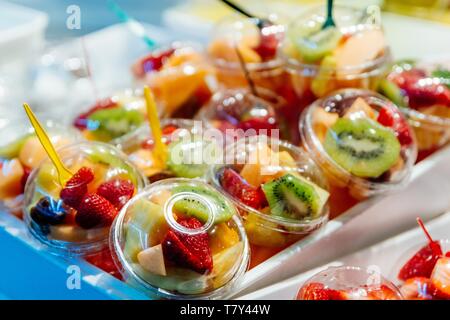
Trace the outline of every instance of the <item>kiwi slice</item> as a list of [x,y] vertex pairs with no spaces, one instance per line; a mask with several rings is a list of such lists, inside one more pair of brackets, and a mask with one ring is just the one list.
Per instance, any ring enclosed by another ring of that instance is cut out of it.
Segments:
[[396,136],[393,131],[385,127],[370,119],[362,118],[356,119],[340,118],[327,132],[324,143],[325,150],[334,161],[343,168],[356,176],[366,178],[377,178],[390,168],[397,162],[400,155],[401,146]]
[[6,159],[10,159],[14,158],[18,156],[23,146],[27,140],[29,138],[33,135],[30,134],[26,134],[18,139],[6,145],[7,146],[0,147],[0,158]]
[[293,33],[291,35],[292,40],[304,61],[304,62],[309,63],[314,63],[320,61],[324,57],[332,52],[337,46],[342,37],[342,34],[338,28],[333,27],[329,27],[322,30],[317,31],[315,30],[307,35],[302,37],[301,33],[297,34]]
[[265,194],[271,210],[271,214],[287,218],[298,220],[317,217],[320,213],[329,195],[327,192],[311,182],[307,180],[291,174],[287,174],[268,183],[263,184],[262,189]]
[[118,107],[114,108],[111,108],[99,110],[89,116],[90,125],[89,126],[95,136],[103,141],[113,139],[124,135],[140,126],[144,121],[144,115],[135,110],[128,110],[122,107]]
[[381,79],[381,80],[378,87],[378,91],[383,95],[393,102],[398,106],[405,107],[407,107],[407,104],[405,103],[405,99],[400,88],[394,83],[393,82],[388,80],[389,79]]
[[[222,198],[220,194],[206,188],[198,186],[186,185],[180,185],[173,189],[173,193],[188,192],[204,197],[217,206],[216,216],[215,214],[214,224],[217,224],[228,221],[235,213],[235,209],[230,206],[229,202]],[[183,199],[176,202],[173,207],[177,212],[198,218],[201,221],[205,223],[208,219],[208,208],[202,203],[194,199]]]
[[432,77],[434,77],[442,79],[445,85],[449,88],[450,88],[450,70],[447,70],[442,68],[438,68],[431,73]]

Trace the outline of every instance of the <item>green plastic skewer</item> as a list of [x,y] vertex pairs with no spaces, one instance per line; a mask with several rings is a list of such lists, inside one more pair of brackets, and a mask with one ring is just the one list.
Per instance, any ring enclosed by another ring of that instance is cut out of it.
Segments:
[[335,27],[336,25],[333,19],[333,0],[327,0],[327,17],[325,22],[322,27],[322,30],[327,28],[330,27]]

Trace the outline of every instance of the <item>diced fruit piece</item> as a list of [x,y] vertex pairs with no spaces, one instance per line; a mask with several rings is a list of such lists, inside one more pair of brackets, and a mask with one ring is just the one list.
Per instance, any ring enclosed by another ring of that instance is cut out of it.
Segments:
[[264,61],[270,60],[274,58],[276,54],[279,42],[277,34],[277,28],[271,24],[267,24],[267,25],[260,29],[260,37],[259,41],[258,46],[254,47],[253,50],[260,55],[261,59]]
[[167,275],[164,261],[164,257],[162,247],[160,243],[158,245],[148,248],[138,253],[137,258],[140,265],[147,271],[158,275],[165,276]]
[[430,277],[437,260],[442,256],[442,251],[439,242],[435,241],[426,245],[422,248],[412,257],[407,262],[402,268],[399,273],[398,276],[399,279],[404,281],[410,278],[417,277],[424,277],[428,278]]
[[21,150],[24,145],[30,136],[29,134],[28,134],[10,143],[5,146],[0,147],[0,158],[6,159],[10,159],[18,157]]
[[380,29],[372,29],[370,30],[366,30],[362,32],[358,32],[347,39],[344,43],[335,50],[334,55],[336,57],[337,65],[339,72],[346,73],[345,68],[352,66],[359,66],[375,59],[383,51],[386,46],[386,42],[383,33]]
[[432,77],[435,77],[446,80],[446,85],[450,90],[450,70],[444,69],[442,69],[438,68],[431,73]]
[[144,199],[137,200],[129,209],[130,211],[130,218],[127,224],[124,250],[124,254],[133,261],[137,262],[137,254],[148,246],[154,246],[161,243],[168,230],[168,226],[165,219],[163,209],[161,206]]
[[219,223],[216,227],[212,233],[210,233],[210,245],[212,253],[215,254],[221,251],[233,246],[239,242],[239,235],[234,229],[229,227],[226,223]]
[[378,300],[400,300],[400,298],[397,292],[393,291],[393,289],[392,289],[387,286],[382,284],[380,287],[374,288],[370,288],[370,290],[368,290],[368,297],[369,299]]
[[433,285],[437,290],[436,294],[438,298],[443,299],[450,299],[450,258],[446,257],[438,259],[434,267],[434,269],[431,275],[431,281]]
[[238,124],[238,128],[244,130],[244,131],[252,129],[256,131],[257,135],[262,130],[267,130],[267,135],[270,136],[271,134],[271,130],[273,130],[277,129],[277,125],[276,121],[274,117],[266,116],[268,117],[257,118],[253,118],[246,120],[242,121]]
[[433,287],[431,280],[425,277],[414,277],[408,279],[404,282],[400,288],[400,291],[404,299],[410,300],[414,300],[418,299],[423,300],[427,300],[432,299],[435,290]]
[[88,128],[89,120],[88,122],[88,117],[92,114],[100,110],[102,110],[117,107],[117,103],[113,101],[109,98],[98,101],[93,107],[92,107],[86,112],[78,116],[74,121],[74,126],[81,130]]
[[[186,184],[178,186],[173,189],[174,194],[183,192],[190,193],[203,197],[214,205],[215,205],[217,210],[215,214],[214,224],[217,224],[228,221],[236,212],[234,208],[230,206],[229,202],[223,199],[220,194],[205,188]],[[176,201],[173,208],[178,212],[192,216],[203,222],[208,221],[208,210],[203,206],[206,206],[195,201],[190,201],[190,199]]]
[[323,58],[316,76],[312,81],[311,86],[311,90],[313,94],[317,97],[322,97],[337,88],[334,79],[335,75],[333,70],[335,70],[337,62],[334,56],[328,55]]
[[64,202],[66,204],[72,207],[77,209],[81,201],[87,192],[88,184],[94,180],[94,173],[92,169],[88,167],[82,167],[67,181],[63,189],[61,190],[60,197]]
[[327,288],[321,283],[309,283],[300,290],[298,294],[297,299],[302,300],[347,300],[345,293],[340,291]]
[[35,206],[30,209],[30,215],[34,222],[40,225],[57,225],[63,223],[66,217],[67,212],[63,205],[62,201],[55,201],[54,199],[47,197],[43,197],[37,202]]
[[110,202],[115,206],[118,211],[130,200],[133,195],[135,190],[134,186],[131,182],[127,180],[118,179],[114,179],[109,181],[105,182],[98,187],[97,194],[98,194],[106,199]]
[[328,112],[326,111],[322,108],[315,108],[313,114],[313,129],[316,135],[318,136],[319,140],[323,142],[325,138],[327,132],[329,128],[331,128],[336,122],[339,118],[339,114],[332,112]]
[[403,118],[399,112],[388,107],[383,107],[385,108],[380,109],[379,114],[376,121],[386,127],[392,128],[395,132],[399,141],[402,146],[406,146],[410,145],[413,141],[407,121]]
[[113,260],[111,253],[109,249],[105,249],[98,253],[86,257],[86,261],[117,278],[122,281],[122,277],[120,272],[117,268]]
[[315,31],[307,36],[307,37],[295,35],[295,33],[291,33],[293,42],[296,46],[299,53],[303,59],[307,63],[312,63],[320,61],[324,57],[331,53],[337,46],[343,36],[339,29],[334,27],[330,27],[319,31]]
[[230,168],[225,168],[222,173],[220,177],[220,181],[223,188],[232,196],[243,202],[245,204],[255,209],[260,209],[264,207],[266,203],[266,200],[264,194],[260,188],[256,188],[248,184],[237,172]]
[[46,153],[37,137],[28,137],[23,145],[20,151],[19,155],[19,159],[23,165],[28,167],[33,168],[37,167],[46,157]]
[[398,106],[401,107],[405,107],[406,105],[404,96],[401,89],[393,82],[387,79],[381,79],[378,87],[378,91]]
[[446,257],[450,257],[450,251],[445,254]]
[[[166,259],[181,267],[185,267],[202,274],[211,272],[213,268],[213,262],[209,245],[209,235],[205,232],[192,235],[186,234],[173,230],[169,230],[162,244],[164,255]],[[181,219],[177,222],[186,228],[193,229],[197,229],[202,227],[202,223],[195,218],[189,218],[187,219]]]
[[278,157],[278,154],[273,152],[271,148],[265,144],[258,146],[250,152],[249,157],[249,161],[244,166],[240,172],[240,174],[244,180],[248,182],[252,187],[258,188],[262,184],[277,177],[281,169],[279,165],[280,161]]
[[24,173],[24,170],[19,160],[15,158],[13,160],[0,162],[0,199],[4,199],[14,197],[20,194],[22,189],[21,180]]
[[[220,39],[215,41],[214,41],[209,45],[208,50],[210,55],[217,59],[222,59],[229,62],[237,62],[239,61],[234,44],[229,41],[225,39]],[[260,55],[253,49],[243,42],[237,46],[242,57],[245,63],[258,63],[262,61]]]
[[221,251],[213,256],[213,263],[214,267],[211,276],[213,278],[213,282],[214,288],[218,288],[224,285],[229,281],[233,274],[230,274],[230,270],[233,270],[233,267],[239,258],[242,256],[244,247],[242,242],[238,242],[233,246]]
[[321,211],[329,196],[328,192],[308,181],[295,176],[291,174],[287,174],[275,180],[264,184],[262,188],[269,204],[271,210],[271,214],[288,218],[299,220],[307,218],[314,218],[320,215]]
[[207,163],[200,163],[196,162],[197,154],[203,154],[205,149],[211,146],[214,147],[214,145],[203,140],[204,139],[194,137],[192,140],[188,142],[183,139],[171,142],[169,145],[167,155],[168,155],[166,164],[169,170],[173,172],[177,177],[192,178],[203,177],[208,168]]
[[365,118],[376,119],[376,117],[375,113],[372,108],[363,98],[359,97],[352,103],[352,104],[349,109],[346,110],[344,117],[347,118],[352,119]]
[[391,168],[398,160],[400,156],[400,143],[392,130],[386,128],[374,121],[369,119],[357,119],[353,120],[344,118],[340,118],[328,131],[324,143],[324,148],[329,155],[336,163],[349,172],[359,177],[370,177],[374,178],[378,177]]
[[24,193],[25,187],[32,170],[32,169],[27,167],[23,167],[24,172],[22,176],[21,181],[22,193]]
[[99,227],[105,227],[110,226],[117,214],[116,208],[107,200],[99,195],[94,193],[95,194],[89,194],[84,197],[79,205],[77,213],[75,219],[76,223],[81,227],[85,229],[89,229]]
[[160,70],[163,65],[168,58],[175,52],[175,48],[171,48],[164,51],[157,52],[153,52],[146,56],[142,58],[137,62],[133,65],[132,70],[134,75],[139,78],[143,77],[146,73]]

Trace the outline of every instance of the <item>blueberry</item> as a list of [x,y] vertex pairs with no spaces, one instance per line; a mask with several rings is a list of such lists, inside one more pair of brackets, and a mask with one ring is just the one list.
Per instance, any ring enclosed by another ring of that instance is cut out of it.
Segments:
[[66,210],[63,206],[62,201],[56,201],[49,197],[44,197],[39,200],[35,206],[31,209],[30,214],[34,222],[41,226],[48,225],[57,225],[63,223],[65,218],[67,214]]

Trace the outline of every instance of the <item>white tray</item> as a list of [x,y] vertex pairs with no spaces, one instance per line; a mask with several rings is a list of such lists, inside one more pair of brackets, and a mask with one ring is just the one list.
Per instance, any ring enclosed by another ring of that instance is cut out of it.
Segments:
[[[284,300],[293,299],[296,295],[298,290],[304,282],[316,273],[330,266],[339,266],[343,265],[367,267],[370,266],[376,266],[384,276],[388,278],[397,272],[397,263],[404,253],[411,248],[425,243],[426,239],[421,229],[417,227],[413,229],[375,245],[327,264],[281,282],[262,289],[241,297],[238,299],[255,300]],[[428,230],[434,239],[448,239],[450,236],[450,212],[434,219],[426,224]],[[395,282],[395,279],[389,279]]]

